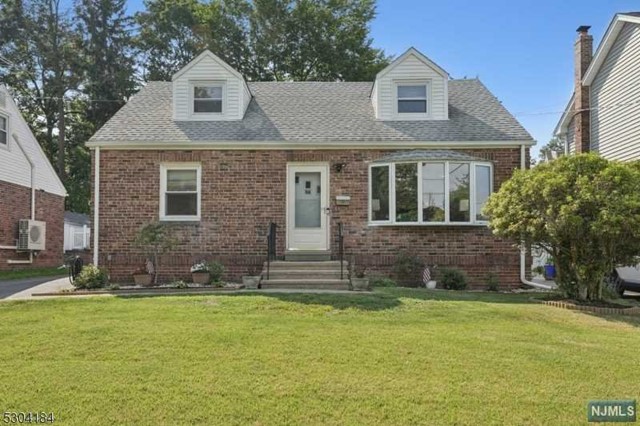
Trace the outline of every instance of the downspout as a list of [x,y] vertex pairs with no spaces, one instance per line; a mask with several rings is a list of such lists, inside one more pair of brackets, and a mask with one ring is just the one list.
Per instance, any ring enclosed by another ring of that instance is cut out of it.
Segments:
[[[554,289],[550,286],[545,284],[533,282],[526,279],[526,249],[522,246],[520,256],[520,279],[521,283],[531,287],[547,290],[551,290]],[[524,143],[521,147],[521,169],[526,169],[526,149]]]
[[94,218],[93,222],[94,226],[93,237],[93,264],[98,267],[99,249],[99,218],[100,196],[100,147],[95,147],[95,152],[94,184]]
[[[31,203],[31,220],[35,220],[35,163],[31,159],[24,148],[21,144],[18,136],[14,133],[12,136],[26,159],[30,165],[30,173]],[[31,250],[29,253],[29,260],[7,260],[7,263],[12,264],[33,264],[33,253]],[[15,250],[18,247],[14,247]]]

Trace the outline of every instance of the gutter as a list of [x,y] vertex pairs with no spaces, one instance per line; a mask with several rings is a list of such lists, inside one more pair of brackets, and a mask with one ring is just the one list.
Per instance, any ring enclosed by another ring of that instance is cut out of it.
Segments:
[[[30,177],[31,199],[30,203],[31,205],[31,220],[35,220],[35,163],[31,159],[22,145],[17,135],[14,133],[12,136],[26,159],[30,165]],[[33,264],[33,253],[31,250],[29,253],[29,260],[7,260],[8,264]],[[17,249],[17,246],[12,248]]]
[[[526,279],[526,249],[522,246],[520,256],[520,280],[522,284],[535,288],[540,289],[547,290],[551,290],[554,288],[548,285],[534,282]],[[521,169],[526,169],[526,151],[524,143],[521,147]]]

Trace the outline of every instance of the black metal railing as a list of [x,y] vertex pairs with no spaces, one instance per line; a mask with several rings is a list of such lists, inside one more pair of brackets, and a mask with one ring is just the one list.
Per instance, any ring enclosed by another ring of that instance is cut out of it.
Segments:
[[276,252],[277,244],[276,246],[277,236],[277,224],[272,221],[269,225],[267,236],[267,262],[266,279],[269,280],[270,269],[270,265],[271,261],[276,259]]
[[344,279],[344,262],[343,264],[344,258],[344,230],[343,223],[341,222],[339,223],[338,224],[338,252],[340,264],[340,273],[341,271],[340,280]]

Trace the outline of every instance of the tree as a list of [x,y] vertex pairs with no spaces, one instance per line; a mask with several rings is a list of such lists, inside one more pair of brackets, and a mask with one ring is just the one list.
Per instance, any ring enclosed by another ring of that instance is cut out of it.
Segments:
[[544,162],[551,158],[556,158],[562,156],[565,152],[565,148],[564,141],[555,135],[548,143],[540,148],[539,157],[540,161]]
[[66,132],[64,99],[68,92],[78,88],[78,81],[76,75],[78,39],[73,31],[70,17],[60,4],[60,0],[3,0],[0,4],[0,22],[7,25],[0,26],[0,55],[8,59],[8,63],[0,66],[0,81],[10,86],[18,97],[20,107],[44,151],[56,166],[56,171],[64,184],[66,180],[65,155]]
[[523,247],[540,247],[555,259],[558,287],[568,296],[582,300],[599,300],[603,298],[603,288],[605,279],[615,266],[635,264],[640,253],[640,163],[611,162],[592,153],[573,156],[564,156],[552,162],[545,163],[528,170],[519,170],[490,197],[484,212],[490,216],[490,227],[496,235],[517,241]]
[[135,244],[144,250],[153,264],[154,284],[157,284],[157,280],[159,272],[159,263],[161,255],[169,251],[175,246],[176,242],[171,233],[171,229],[165,224],[158,222],[151,222],[141,228],[138,232],[135,239]]
[[376,73],[388,64],[388,59],[381,50],[373,48],[368,25],[375,16],[375,2],[370,0],[215,0],[208,2],[194,0],[145,0],[146,10],[137,14],[135,19],[142,29],[136,41],[146,59],[146,78],[150,80],[170,80],[171,76],[204,49],[209,49],[251,80],[321,80],[325,81],[348,80],[355,81],[372,80]]
[[196,0],[145,0],[146,11],[136,13],[135,20],[142,27],[135,42],[142,53],[146,80],[170,80],[172,75],[205,49],[209,49],[245,76],[251,74],[249,67],[251,56],[248,45],[247,24],[246,20],[250,9],[249,3],[244,0],[215,0],[207,3]]
[[125,0],[79,0],[75,7],[78,33],[82,35],[80,52],[82,61],[79,71],[82,72],[83,96],[88,99],[87,118],[94,128],[94,132],[107,122],[125,103],[136,90],[137,86],[135,71],[135,55],[131,34],[132,18],[125,15]]

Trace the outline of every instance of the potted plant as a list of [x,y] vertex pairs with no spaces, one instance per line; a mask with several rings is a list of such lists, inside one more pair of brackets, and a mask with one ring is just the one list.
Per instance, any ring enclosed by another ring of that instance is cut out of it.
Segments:
[[556,276],[556,271],[553,257],[548,257],[548,258],[545,265],[544,266],[544,279],[547,280],[554,280]]
[[243,276],[242,279],[243,285],[248,289],[257,289],[259,285],[261,277],[260,272],[260,268],[256,265],[250,265],[248,268],[248,275]]
[[209,268],[205,261],[201,261],[194,264],[190,269],[192,277],[192,281],[197,284],[201,284],[204,285],[210,283],[211,278]]
[[366,275],[367,267],[353,264],[353,273],[351,277],[351,285],[353,290],[358,291],[364,291],[369,290],[370,286],[369,285],[369,279]]
[[153,265],[151,261],[147,260],[144,265],[135,270],[132,275],[135,284],[140,286],[144,286],[146,287],[151,285],[153,280]]

